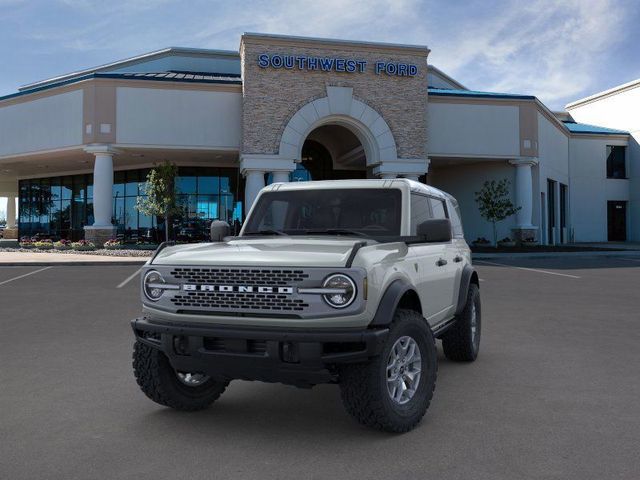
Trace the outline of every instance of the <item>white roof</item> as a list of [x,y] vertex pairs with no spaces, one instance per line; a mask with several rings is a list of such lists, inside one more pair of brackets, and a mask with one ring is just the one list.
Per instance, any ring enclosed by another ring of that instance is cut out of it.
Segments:
[[348,180],[312,181],[299,182],[275,183],[265,187],[263,191],[284,191],[307,190],[338,189],[386,188],[407,188],[414,192],[426,194],[439,197],[450,197],[450,195],[436,188],[413,180],[402,178],[394,179],[370,179]]

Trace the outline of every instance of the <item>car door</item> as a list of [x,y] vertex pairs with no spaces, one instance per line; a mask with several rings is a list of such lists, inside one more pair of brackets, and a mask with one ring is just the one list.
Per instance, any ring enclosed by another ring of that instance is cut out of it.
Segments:
[[[451,241],[431,245],[438,254],[438,258],[436,262],[436,268],[438,272],[439,289],[441,292],[442,297],[439,302],[441,309],[434,318],[434,322],[437,323],[442,320],[446,320],[454,314],[458,295],[459,284],[461,276],[463,261],[460,251],[456,242],[452,239]],[[440,198],[429,197],[429,201],[433,218],[438,219],[447,219],[451,220],[445,200]]]
[[[431,325],[436,324],[445,317],[451,306],[449,282],[448,278],[450,274],[448,266],[450,262],[443,262],[448,255],[446,243],[412,243],[410,246],[416,274],[415,279],[417,291],[422,301],[423,313]],[[428,219],[433,217],[428,196],[419,194],[411,193],[411,223],[411,235],[416,235],[417,225]]]

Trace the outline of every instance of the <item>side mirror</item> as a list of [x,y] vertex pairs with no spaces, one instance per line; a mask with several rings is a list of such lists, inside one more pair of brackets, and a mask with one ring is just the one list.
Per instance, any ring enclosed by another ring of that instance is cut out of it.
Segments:
[[230,227],[228,223],[220,220],[215,220],[217,221],[212,221],[210,228],[210,238],[212,242],[222,242],[225,237],[229,236],[230,232]]
[[449,219],[430,219],[420,223],[417,227],[417,235],[425,239],[424,242],[448,242],[452,240],[451,223]]

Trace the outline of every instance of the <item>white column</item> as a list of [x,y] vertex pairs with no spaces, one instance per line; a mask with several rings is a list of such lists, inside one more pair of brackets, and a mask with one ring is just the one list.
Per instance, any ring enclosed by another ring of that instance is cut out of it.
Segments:
[[260,190],[265,187],[265,182],[264,178],[265,172],[264,170],[245,170],[245,176],[246,180],[245,189],[245,216],[253,204]]
[[93,193],[94,227],[112,227],[113,203],[113,158],[111,153],[95,153]]
[[393,179],[397,178],[397,175],[392,173],[382,173],[377,176],[381,179]]
[[533,185],[532,166],[537,164],[537,159],[519,159],[508,162],[516,167],[515,195],[516,199],[516,207],[522,207],[516,214],[516,228],[522,229],[535,228],[532,223],[533,201]]
[[405,175],[404,178],[416,181],[419,181],[419,176],[417,175]]
[[273,183],[288,183],[289,181],[290,176],[290,172],[288,171],[273,171],[272,174],[272,179]]
[[12,229],[16,227],[16,215],[15,196],[8,195],[7,199],[6,220],[6,226],[8,229]]

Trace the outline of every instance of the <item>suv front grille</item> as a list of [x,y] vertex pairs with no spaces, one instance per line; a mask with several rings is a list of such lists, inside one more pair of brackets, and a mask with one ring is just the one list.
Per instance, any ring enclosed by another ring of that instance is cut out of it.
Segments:
[[174,305],[178,307],[195,307],[218,311],[225,310],[248,310],[271,311],[301,311],[310,306],[303,300],[294,298],[290,298],[286,295],[274,294],[241,293],[235,292],[231,293],[195,291],[197,292],[183,292],[174,296],[171,300]]
[[190,267],[176,267],[171,271],[171,275],[175,278],[184,282],[232,285],[264,285],[285,286],[300,282],[310,277],[303,270],[283,269],[258,269]]

